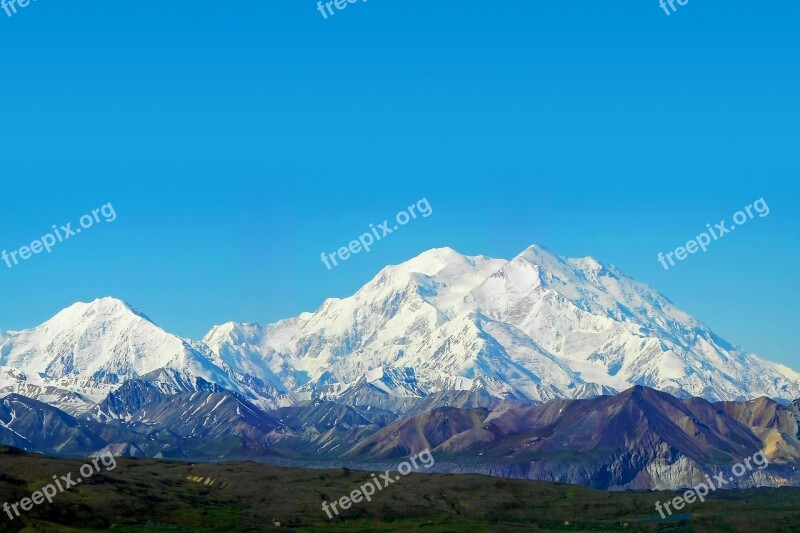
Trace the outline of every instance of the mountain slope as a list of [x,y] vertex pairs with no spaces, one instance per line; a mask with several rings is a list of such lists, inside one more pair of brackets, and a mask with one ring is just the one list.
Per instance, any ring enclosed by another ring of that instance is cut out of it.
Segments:
[[195,392],[163,392],[157,383],[141,380],[129,380],[83,417],[102,429],[101,433],[111,449],[130,449],[148,456],[215,459],[229,457],[271,456],[270,443],[274,438],[273,433],[279,436],[286,433],[284,425],[240,395],[221,388],[216,384],[200,382]]
[[[581,400],[558,400],[534,407],[513,407],[492,411],[445,408],[437,409],[392,423],[347,451],[345,457],[352,459],[398,459],[429,447],[442,471],[477,472],[498,476],[554,481],[607,489],[676,489],[702,482],[706,474],[714,474],[766,447],[771,466],[735,481],[736,486],[777,485],[799,483],[800,479],[795,472],[799,447],[791,442],[787,450],[770,445],[770,432],[794,426],[799,418],[784,408],[784,419],[758,417],[761,431],[753,431],[747,424],[748,403],[730,403],[726,409],[698,398],[680,400],[666,393],[643,387],[635,387],[618,395]],[[727,412],[739,412],[741,421]],[[765,412],[764,408],[757,407],[754,411]]]
[[788,458],[800,463],[800,426],[798,422],[800,413],[797,408],[784,406],[768,398],[762,397],[746,402],[721,402],[714,405],[725,411],[728,415],[742,423],[758,436],[763,443],[764,449],[768,456]]
[[62,455],[85,456],[103,446],[104,440],[86,425],[60,410],[36,400],[15,394],[11,394],[0,400],[0,427],[14,435],[9,441],[0,431],[0,443],[16,446],[22,444],[21,448],[42,453]]

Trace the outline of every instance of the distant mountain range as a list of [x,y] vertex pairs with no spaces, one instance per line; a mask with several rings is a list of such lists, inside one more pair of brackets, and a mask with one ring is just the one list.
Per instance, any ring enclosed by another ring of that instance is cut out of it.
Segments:
[[734,347],[652,289],[591,258],[564,259],[534,245],[510,261],[461,255],[451,249],[433,249],[401,265],[387,267],[349,299],[327,299],[317,311],[269,325],[229,323],[214,327],[202,341],[182,339],[159,328],[143,314],[113,297],[72,305],[35,329],[0,333],[0,443],[49,454],[78,455],[108,450],[121,455],[211,460],[248,457],[279,461],[366,462],[384,461],[431,447],[450,470],[579,483],[604,488],[672,487],[697,476],[705,465],[753,454],[760,446],[769,446],[777,464],[760,474],[764,484],[794,483],[792,466],[800,455],[797,408],[789,402],[800,397],[800,374]]
[[110,298],[75,304],[34,329],[0,334],[0,389],[36,398],[74,413],[86,411],[127,380],[146,377],[166,392],[194,392],[197,378],[238,393],[264,409],[285,406],[307,399],[382,397],[385,408],[444,392],[461,391],[508,401],[542,401],[610,394],[639,384],[683,396],[697,396],[712,400],[736,400],[765,396],[789,400],[800,397],[800,374],[781,365],[767,362],[731,345],[654,290],[591,258],[564,259],[534,245],[511,261],[463,256],[450,249],[433,249],[401,265],[387,267],[349,299],[327,299],[317,311],[269,325],[229,323],[215,327],[199,342],[172,336],[123,302]]
[[369,470],[388,469],[407,456],[429,448],[435,457],[437,472],[469,473],[576,484],[603,489],[677,489],[697,483],[764,449],[771,466],[733,481],[731,487],[800,485],[800,438],[800,409],[797,404],[782,405],[765,397],[746,402],[708,402],[700,398],[682,399],[644,387],[635,387],[617,395],[580,400],[557,400],[533,406],[503,404],[490,408],[440,407],[406,416],[371,407],[360,407],[319,400],[265,412],[237,394],[206,383],[193,393],[165,394],[152,382],[129,380],[88,413],[74,417],[50,405],[12,393],[0,401],[0,444],[50,455],[85,456],[108,452],[121,456],[208,461],[254,459],[279,464],[329,467],[342,465]]

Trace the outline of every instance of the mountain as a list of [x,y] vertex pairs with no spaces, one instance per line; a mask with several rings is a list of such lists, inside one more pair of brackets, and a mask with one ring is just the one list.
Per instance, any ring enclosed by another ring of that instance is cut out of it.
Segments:
[[0,444],[49,455],[84,456],[108,452],[118,455],[208,461],[254,459],[286,464],[382,469],[409,455],[430,448],[440,471],[555,481],[606,489],[675,489],[693,484],[763,449],[771,465],[735,481],[734,486],[800,485],[800,375],[785,367],[769,363],[728,343],[654,290],[593,259],[565,259],[534,245],[511,260],[464,256],[450,249],[433,249],[402,264],[386,267],[351,297],[326,300],[317,311],[268,325],[229,323],[214,327],[201,341],[180,338],[161,329],[146,316],[113,297],[75,304],[34,329],[0,333]]
[[129,380],[146,380],[167,394],[193,393],[210,384],[232,392],[261,409],[272,409],[314,399],[361,407],[370,406],[400,415],[412,414],[438,407],[490,408],[504,402],[534,404],[561,398],[593,398],[641,385],[669,392],[675,396],[731,401],[764,396],[788,401],[800,396],[800,373],[763,360],[730,344],[652,289],[591,258],[565,259],[535,245],[510,260],[464,256],[449,248],[430,250],[402,264],[387,267],[349,298],[326,300],[317,311],[268,325],[228,323],[212,328],[202,341],[184,339],[168,333],[123,302],[110,298],[72,305],[35,329],[0,333],[0,396],[13,393],[42,401],[75,416],[86,413]]
[[186,458],[212,460],[230,457],[267,457],[271,455],[270,442],[286,433],[285,425],[240,395],[200,380],[196,392],[164,392],[157,383],[141,380],[129,380],[82,417],[104,437],[106,449],[130,451],[135,456],[140,454],[150,457]]
[[762,397],[746,402],[721,402],[715,405],[730,416],[741,422],[750,429],[763,443],[765,452],[770,456],[778,456],[793,462],[800,462],[800,426],[798,422],[800,418],[800,410],[794,405],[785,406],[768,398]]
[[164,331],[143,315],[122,302],[112,298],[103,298],[90,303],[76,303],[36,328],[18,332],[10,332],[0,347],[0,393],[14,392],[58,406],[69,412],[78,413],[85,411],[127,380],[148,376],[163,389],[174,393],[197,390],[198,379],[244,394],[266,408],[278,406],[284,395],[252,376],[234,373],[230,369],[216,365],[215,358],[204,345],[179,338]]
[[585,398],[644,385],[685,397],[698,396],[713,400],[736,400],[763,396],[790,399],[800,396],[800,373],[763,360],[732,345],[651,288],[592,258],[566,259],[534,245],[510,261],[462,255],[449,248],[431,250],[400,265],[387,267],[350,298],[326,300],[317,311],[268,326],[230,323],[213,329],[203,341],[218,359],[252,372],[256,362],[263,380],[282,384],[299,398],[343,399],[352,403],[365,396],[383,406],[446,391],[465,391],[486,394],[499,400],[538,402],[559,398]]
[[398,421],[389,425],[358,444],[346,453],[345,457],[356,457],[372,459],[390,459],[421,452],[426,449],[434,450],[458,435],[481,428],[489,413],[487,409],[463,409],[451,407],[442,407]]
[[318,399],[265,412],[239,395],[205,382],[196,392],[164,393],[155,383],[131,379],[79,419],[32,399],[10,394],[0,402],[0,443],[49,455],[86,456],[108,452],[121,456],[166,458],[206,462],[252,460],[301,466],[346,467],[374,471],[390,468],[407,457],[428,449],[436,460],[435,471],[454,473],[479,473],[497,477],[539,480],[581,485],[605,490],[632,489],[678,489],[702,483],[706,475],[731,472],[732,465],[763,451],[770,464],[753,459],[753,470],[730,481],[729,487],[800,486],[800,440],[800,414],[796,407],[761,398],[744,402],[709,402],[701,398],[679,399],[667,393],[637,386],[613,396],[556,400],[533,406],[504,404],[489,408],[438,407],[405,417],[369,406],[359,408]]
[[88,455],[104,445],[104,440],[85,424],[60,410],[44,403],[16,394],[11,394],[0,400],[0,443],[17,447],[25,450],[56,455]]
[[[487,474],[500,477],[532,479],[582,485],[602,489],[678,489],[702,482],[705,477],[729,470],[733,464],[764,450],[771,465],[730,481],[733,487],[797,485],[800,481],[798,472],[797,413],[767,399],[746,402],[713,404],[699,398],[681,400],[669,394],[644,387],[634,387],[615,396],[605,396],[584,400],[556,400],[534,407],[513,407],[493,410],[441,408],[396,421],[355,445],[344,455],[349,459],[396,460],[429,448],[436,459],[438,471]],[[774,446],[776,433],[784,433],[784,446]]]
[[392,412],[370,407],[361,408],[323,401],[314,400],[294,406],[281,408],[269,413],[289,429],[279,438],[271,442],[271,449],[279,453],[283,456],[314,461],[335,459],[356,443],[370,436],[398,417]]

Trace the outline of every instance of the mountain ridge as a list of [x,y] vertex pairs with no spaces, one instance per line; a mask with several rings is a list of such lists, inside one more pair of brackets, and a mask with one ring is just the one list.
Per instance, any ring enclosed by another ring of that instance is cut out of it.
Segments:
[[651,288],[590,257],[575,259],[561,257],[534,244],[510,260],[461,255],[451,248],[434,248],[398,265],[387,266],[350,297],[327,299],[317,310],[267,325],[229,322],[212,328],[201,341],[186,339],[168,333],[126,303],[110,297],[72,305],[36,328],[0,334],[0,394],[13,392],[56,405],[73,415],[88,410],[127,380],[145,378],[172,392],[197,392],[200,383],[214,383],[268,409],[314,399],[358,401],[356,391],[365,394],[379,407],[404,404],[402,398],[423,398],[455,392],[483,395],[502,401],[541,402],[559,398],[589,397],[643,385],[679,395],[731,401],[763,396],[790,401],[800,396],[800,373],[764,360],[735,347]]
[[[273,330],[251,338],[246,346],[270,364],[277,376],[291,368],[296,391],[310,397],[323,391],[330,398],[343,393],[373,370],[410,369],[413,380],[404,385],[429,393],[445,390],[471,390],[476,386],[501,399],[520,398],[536,401],[579,395],[586,390],[622,390],[638,384],[687,395],[703,396],[713,400],[733,400],[765,395],[791,400],[800,393],[800,374],[784,366],[767,362],[736,347],[675,306],[670,300],[611,265],[605,265],[592,258],[562,259],[541,246],[531,246],[510,261],[462,256],[450,248],[432,249],[404,263],[386,267],[351,297],[326,300],[318,310],[272,326]],[[213,352],[237,347],[237,339],[218,337],[208,346]]]

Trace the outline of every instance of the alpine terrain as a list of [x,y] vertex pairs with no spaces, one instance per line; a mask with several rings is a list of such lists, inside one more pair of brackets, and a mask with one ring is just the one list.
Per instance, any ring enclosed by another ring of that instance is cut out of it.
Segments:
[[652,289],[591,258],[565,259],[534,245],[510,261],[462,255],[449,248],[431,250],[401,265],[387,267],[350,298],[326,300],[317,311],[268,325],[229,323],[214,327],[199,343],[169,334],[123,302],[110,298],[75,304],[34,329],[0,334],[0,388],[59,406],[69,412],[84,412],[128,379],[147,377],[166,392],[197,391],[197,377],[242,395],[263,408],[281,407],[307,399],[372,398],[390,408],[446,391],[463,391],[470,402],[483,395],[505,401],[544,401],[560,398],[585,398],[642,385],[685,397],[697,396],[712,400],[738,400],[763,396],[792,400],[800,396],[800,374],[781,365],[767,362],[730,344]]
[[400,457],[430,448],[441,471],[558,481],[600,488],[677,488],[701,479],[716,467],[764,450],[772,464],[737,483],[742,486],[800,484],[795,468],[800,459],[800,373],[763,360],[727,342],[651,288],[592,258],[565,259],[535,245],[510,260],[464,256],[449,248],[430,250],[400,265],[387,266],[350,298],[326,300],[317,311],[267,325],[234,322],[216,326],[199,342],[168,333],[125,303],[112,298],[74,304],[32,330],[0,332],[0,444],[51,455],[83,456],[108,451],[120,456],[208,460],[252,458],[287,464],[347,465],[356,466],[391,465]]

